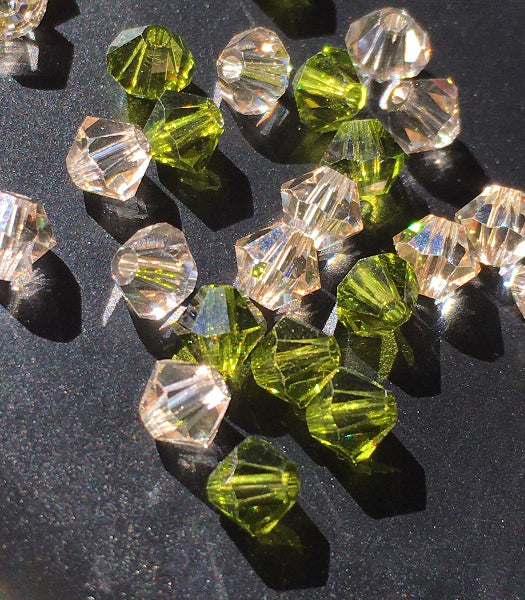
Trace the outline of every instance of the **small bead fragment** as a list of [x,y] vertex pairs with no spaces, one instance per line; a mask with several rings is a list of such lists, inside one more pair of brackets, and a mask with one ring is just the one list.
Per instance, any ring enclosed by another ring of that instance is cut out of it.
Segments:
[[382,254],[359,260],[353,267],[337,288],[337,302],[339,319],[343,325],[357,334],[367,336],[375,336],[389,333],[407,321],[411,316],[419,291],[416,275],[411,265],[405,260],[394,254]]
[[394,395],[377,383],[352,370],[340,367],[321,391],[306,409],[306,420],[311,436],[343,457],[355,463],[368,459],[383,439],[395,425],[397,420],[397,406]]
[[350,57],[347,52],[339,48],[325,46],[321,51],[309,59],[299,70],[294,79],[294,93],[300,119],[303,123],[320,133],[336,131],[342,123],[354,117],[366,105],[367,93],[366,87],[360,82]]
[[272,530],[295,503],[300,490],[300,481],[297,468],[293,462],[267,442],[258,438],[247,438],[232,451],[216,468],[210,475],[207,484],[207,493],[209,502],[220,511],[253,536],[267,534]]
[[0,5],[0,39],[7,39],[18,38],[27,35],[39,25],[45,13],[48,2],[47,0],[3,0]]
[[524,259],[509,267],[501,268],[499,272],[502,277],[505,288],[506,286],[511,291],[513,298],[522,315],[525,317],[525,259]]
[[191,81],[194,68],[194,60],[191,52],[180,36],[175,35],[166,28],[155,25],[124,30],[114,39],[109,48],[107,55],[108,72],[124,89],[130,95],[141,98],[157,99],[167,90],[179,91],[185,88]]
[[260,27],[240,32],[232,38],[220,55],[217,61],[217,70],[222,96],[227,103],[237,112],[248,115],[260,115],[271,111],[287,89],[291,68],[289,56],[282,42],[274,31]]

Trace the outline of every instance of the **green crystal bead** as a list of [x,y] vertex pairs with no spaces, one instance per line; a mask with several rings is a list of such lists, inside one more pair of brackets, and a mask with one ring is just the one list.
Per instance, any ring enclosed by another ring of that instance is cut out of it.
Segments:
[[334,337],[325,335],[315,328],[288,317],[283,317],[270,332],[257,346],[252,354],[251,361],[252,373],[257,384],[282,399],[302,409],[306,406],[324,385],[340,362],[340,350]]
[[407,321],[410,317],[419,293],[419,288],[414,270],[408,262],[394,254],[384,254],[365,258],[358,261],[339,285],[337,291],[338,316],[343,325],[360,335],[371,336],[389,333]]
[[207,98],[185,93],[166,92],[158,101],[144,128],[144,132],[150,144],[153,158],[159,162],[185,171],[198,172],[205,168],[215,149],[224,130],[224,121],[221,113],[214,103]]
[[210,475],[207,484],[207,493],[209,502],[220,511],[254,536],[265,534],[271,531],[294,504],[300,489],[300,480],[296,465],[266,441],[258,438],[247,438],[232,451],[216,468]]
[[266,331],[266,323],[263,316],[251,301],[234,288],[226,285],[211,285],[201,287],[179,320],[173,327],[183,346],[174,358],[181,361],[203,363],[213,367],[226,377],[232,377],[236,370],[245,360]]
[[397,420],[397,407],[394,395],[377,383],[354,371],[341,367],[335,373],[330,381],[321,392],[309,405],[306,410],[306,420],[311,435],[320,442],[351,462],[355,463],[368,459],[381,441],[394,426]]
[[294,92],[300,119],[303,123],[320,133],[336,131],[342,123],[354,117],[366,104],[367,94],[366,88],[360,81],[347,50],[326,46],[321,51],[306,61],[297,74],[294,80]]
[[191,52],[180,36],[175,35],[166,28],[156,25],[142,27],[124,30],[114,39],[109,48],[107,55],[108,72],[125,90],[129,94],[135,97],[151,99],[158,99],[167,90],[179,91],[185,88],[191,81],[194,68],[194,60]]
[[407,156],[379,121],[374,119],[347,121],[341,125],[322,159],[322,164],[326,164],[344,174],[357,183],[361,196],[374,196],[387,192],[399,174],[405,163]]

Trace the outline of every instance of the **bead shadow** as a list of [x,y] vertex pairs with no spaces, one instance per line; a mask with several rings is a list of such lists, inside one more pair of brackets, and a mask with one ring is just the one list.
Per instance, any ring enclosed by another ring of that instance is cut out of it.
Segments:
[[86,210],[89,215],[114,238],[120,243],[124,243],[137,231],[149,225],[165,222],[181,229],[181,220],[179,211],[174,201],[159,187],[147,177],[144,177],[138,189],[135,197],[125,202],[111,199],[88,192],[84,192]]
[[79,286],[67,265],[52,252],[48,252],[33,265],[33,272],[29,281],[19,290],[15,290],[6,282],[0,282],[0,303],[25,327],[32,333],[46,339],[57,342],[70,342],[81,333],[82,316],[81,307],[81,295]]
[[80,10],[75,0],[48,0],[46,12],[41,22],[41,26],[55,28],[80,15]]
[[335,4],[330,0],[253,0],[277,26],[291,39],[297,39],[329,35],[335,33],[337,24]]
[[128,307],[129,313],[139,338],[144,345],[147,351],[157,360],[166,359],[171,359],[176,352],[180,349],[180,344],[177,336],[174,332],[172,327],[169,326],[165,327],[166,319],[159,321],[140,318]]

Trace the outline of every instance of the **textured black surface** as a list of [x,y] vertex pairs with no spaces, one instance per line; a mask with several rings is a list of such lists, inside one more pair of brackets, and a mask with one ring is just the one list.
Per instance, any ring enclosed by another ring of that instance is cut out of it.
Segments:
[[[104,328],[101,320],[110,291],[109,260],[121,239],[149,220],[180,221],[199,265],[200,282],[231,282],[235,272],[233,240],[270,223],[280,214],[278,184],[307,169],[294,151],[295,129],[286,121],[280,134],[254,139],[253,124],[241,122],[246,137],[265,154],[257,153],[243,136],[231,113],[225,108],[226,128],[214,166],[227,182],[228,195],[195,198],[165,171],[151,169],[143,195],[148,214],[120,215],[84,196],[69,181],[63,160],[79,123],[88,114],[111,118],[125,115],[125,97],[105,73],[105,49],[115,34],[126,26],[159,22],[181,33],[193,50],[197,64],[194,84],[211,95],[214,85],[214,59],[233,34],[256,24],[274,26],[266,14],[270,0],[147,1],[109,0],[79,2],[79,12],[70,0],[52,0],[46,24],[59,30],[40,30],[42,74],[1,81],[0,186],[43,200],[54,225],[58,246],[39,264],[40,280],[32,297],[15,297],[2,287],[0,301],[11,310],[0,310],[2,359],[0,414],[0,589],[7,600],[216,599],[469,599],[514,600],[525,597],[523,562],[523,477],[525,325],[514,306],[498,292],[498,279],[488,271],[461,295],[460,309],[437,326],[430,305],[424,303],[405,333],[416,354],[416,365],[408,370],[399,362],[393,374],[400,406],[399,424],[370,465],[351,473],[307,442],[300,424],[288,435],[272,411],[284,418],[280,405],[247,392],[247,409],[232,408],[232,419],[254,433],[265,432],[298,463],[303,481],[300,503],[274,537],[278,550],[251,543],[202,502],[202,477],[214,464],[214,456],[186,463],[168,448],[157,448],[139,423],[136,407],[154,360],[141,342],[125,306],[120,304]],[[383,221],[362,236],[355,249],[369,253],[388,248],[391,229],[430,209],[447,215],[474,196],[486,178],[509,185],[525,187],[523,1],[406,0],[405,5],[430,32],[435,52],[428,70],[437,76],[454,76],[462,96],[463,140],[439,154],[440,162],[414,157],[397,185],[396,199]],[[283,36],[296,66],[327,42],[341,46],[348,21],[382,5],[366,1],[311,1],[312,15],[278,19],[291,37]],[[231,445],[234,435],[226,425],[215,448]],[[141,335],[153,349],[150,332],[141,326]],[[165,351],[156,340],[155,353]]]

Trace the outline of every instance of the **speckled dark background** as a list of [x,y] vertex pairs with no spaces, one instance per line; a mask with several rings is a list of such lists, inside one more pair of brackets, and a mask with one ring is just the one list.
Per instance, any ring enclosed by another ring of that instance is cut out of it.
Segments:
[[[80,2],[54,0],[39,35],[42,71],[36,76],[1,80],[0,185],[44,202],[55,229],[58,247],[39,262],[34,293],[16,297],[2,287],[0,309],[0,595],[7,600],[358,599],[515,600],[525,597],[523,501],[525,324],[513,304],[499,290],[498,278],[488,270],[462,294],[459,310],[437,325],[425,303],[405,333],[413,341],[417,359],[413,368],[398,366],[394,374],[400,412],[395,437],[390,435],[368,471],[349,472],[285,434],[277,416],[269,429],[259,417],[230,420],[255,433],[267,433],[298,465],[303,479],[299,509],[293,511],[279,534],[289,541],[275,550],[252,544],[201,501],[201,477],[217,458],[213,452],[200,469],[193,462],[160,449],[167,470],[137,416],[137,404],[154,360],[137,335],[125,305],[119,305],[105,328],[101,320],[110,291],[109,260],[119,243],[85,211],[87,209],[119,239],[142,222],[180,219],[197,262],[201,282],[231,282],[235,271],[233,240],[272,222],[280,213],[278,184],[307,169],[291,161],[285,150],[294,136],[286,128],[263,144],[247,122],[245,138],[228,109],[217,162],[228,188],[228,200],[220,196],[193,199],[171,184],[170,173],[161,173],[162,187],[147,182],[142,192],[152,211],[135,219],[85,197],[70,183],[63,161],[76,129],[85,115],[110,117],[125,115],[125,99],[118,86],[105,75],[105,47],[123,27],[158,22],[180,33],[190,45],[197,63],[194,82],[200,89],[212,94],[215,56],[235,32],[259,24],[275,26],[261,8],[263,0],[162,1],[101,0]],[[430,32],[435,53],[428,70],[437,76],[453,76],[461,90],[463,133],[460,142],[437,156],[413,159],[396,187],[394,206],[368,246],[355,252],[389,249],[389,216],[403,223],[430,210],[447,215],[474,196],[486,179],[525,187],[525,78],[522,70],[525,57],[523,0],[408,0],[404,4]],[[341,46],[349,22],[382,4],[364,1],[323,0],[321,12],[282,35],[296,66],[327,42]],[[151,331],[140,329],[152,351]],[[280,408],[268,401],[265,416]],[[154,167],[147,173],[159,185]]]

